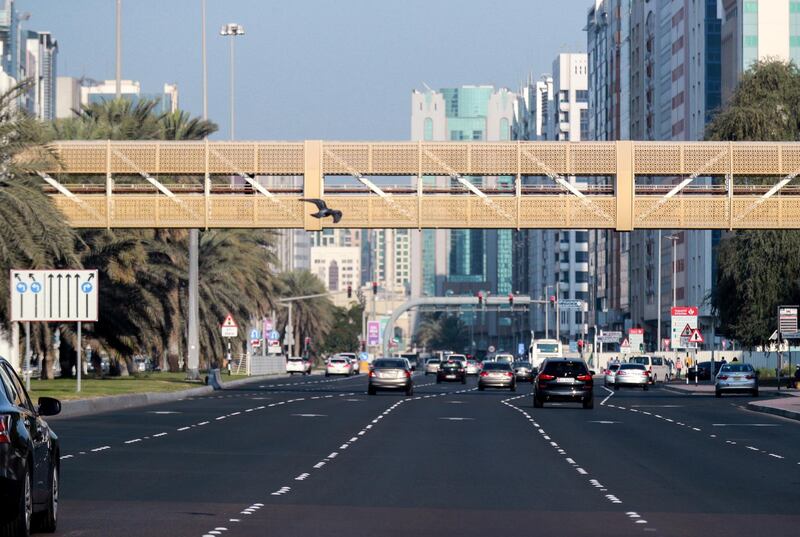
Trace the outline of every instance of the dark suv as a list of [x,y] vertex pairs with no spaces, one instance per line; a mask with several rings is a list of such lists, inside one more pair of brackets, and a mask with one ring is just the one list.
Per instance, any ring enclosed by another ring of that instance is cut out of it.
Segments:
[[585,362],[579,359],[561,358],[549,358],[542,364],[534,381],[533,403],[535,408],[541,408],[545,402],[557,401],[578,402],[583,403],[583,408],[590,409],[594,407],[593,392],[593,374],[588,368]]
[[444,381],[459,381],[464,385],[466,382],[466,363],[458,359],[448,359],[442,362],[437,373],[436,382],[440,383]]
[[19,378],[6,360],[0,358],[0,507],[0,535],[14,537],[27,537],[32,529],[51,533],[55,531],[58,511],[59,471],[59,446],[58,439],[41,416],[58,414],[62,406],[58,400],[45,397],[39,398],[38,407],[33,406]]

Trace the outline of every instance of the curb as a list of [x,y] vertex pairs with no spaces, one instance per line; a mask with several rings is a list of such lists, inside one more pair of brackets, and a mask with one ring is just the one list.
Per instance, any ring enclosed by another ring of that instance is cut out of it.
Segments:
[[[66,419],[88,415],[135,408],[182,400],[188,397],[205,395],[215,392],[212,386],[201,386],[200,387],[170,392],[151,392],[102,397],[62,402],[62,409],[60,415],[47,418],[51,420]],[[279,379],[288,376],[284,374],[266,375],[230,381],[223,383],[223,392],[226,387],[232,387],[267,379]]]
[[800,412],[793,411],[785,409],[778,408],[755,402],[751,402],[747,404],[747,408],[753,411],[775,415],[794,420],[800,421]]

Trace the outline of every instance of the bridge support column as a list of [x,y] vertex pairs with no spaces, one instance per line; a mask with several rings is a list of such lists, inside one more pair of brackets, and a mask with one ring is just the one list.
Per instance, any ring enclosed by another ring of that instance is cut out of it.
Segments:
[[[316,140],[306,140],[304,144],[304,198],[322,198],[323,194],[322,146],[322,141]],[[307,210],[304,215],[304,229],[307,231],[318,231],[322,229],[322,220],[312,217]]]
[[633,157],[633,142],[629,141],[616,141],[616,172],[615,183],[616,205],[616,231],[632,231],[634,220],[634,201],[635,195],[634,180]]

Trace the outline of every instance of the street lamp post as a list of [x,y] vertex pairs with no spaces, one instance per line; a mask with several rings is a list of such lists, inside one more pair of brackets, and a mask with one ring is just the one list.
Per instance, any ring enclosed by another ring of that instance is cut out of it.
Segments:
[[219,35],[229,37],[230,47],[230,139],[234,141],[235,135],[235,101],[234,97],[235,91],[235,68],[234,43],[235,37],[240,36],[245,34],[244,28],[240,24],[234,23],[229,23],[222,26]]
[[115,38],[116,42],[116,61],[115,84],[115,98],[118,99],[121,97],[121,0],[116,0],[116,34]]

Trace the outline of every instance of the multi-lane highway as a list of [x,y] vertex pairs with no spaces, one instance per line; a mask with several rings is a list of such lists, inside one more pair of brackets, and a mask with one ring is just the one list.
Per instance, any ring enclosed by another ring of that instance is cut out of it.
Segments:
[[433,384],[433,377],[416,376],[415,397],[386,393],[367,397],[365,376],[346,378],[298,377],[265,381],[176,403],[79,418],[50,420],[63,445],[59,536],[128,536],[247,536],[552,535],[797,536],[800,532],[800,423],[743,410],[747,398],[686,395],[659,388],[646,392],[622,390],[613,394],[596,385],[594,411],[567,404],[533,409],[528,385],[516,392],[476,390],[474,378],[466,384]]

